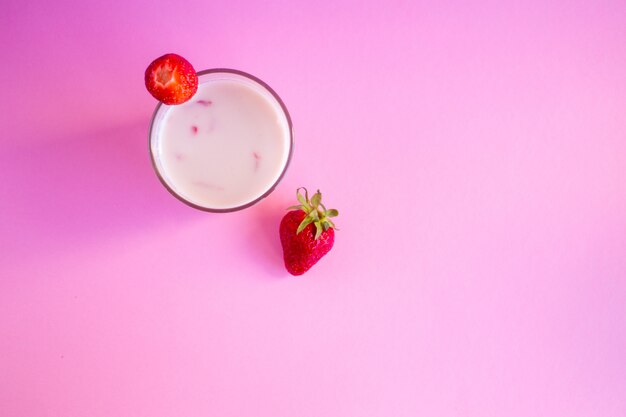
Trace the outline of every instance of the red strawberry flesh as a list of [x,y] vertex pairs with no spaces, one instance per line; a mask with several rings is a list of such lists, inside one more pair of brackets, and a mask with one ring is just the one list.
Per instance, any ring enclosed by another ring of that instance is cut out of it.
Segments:
[[156,79],[158,83],[164,86],[169,82],[172,80],[172,74],[173,72],[171,68],[163,66],[158,69],[156,75]]
[[151,63],[146,70],[145,75],[145,84],[147,89],[153,97],[165,104],[172,105],[177,104],[181,104],[191,99],[196,92],[198,87],[198,78],[194,68],[189,62],[179,55],[173,54],[167,54],[158,58]]

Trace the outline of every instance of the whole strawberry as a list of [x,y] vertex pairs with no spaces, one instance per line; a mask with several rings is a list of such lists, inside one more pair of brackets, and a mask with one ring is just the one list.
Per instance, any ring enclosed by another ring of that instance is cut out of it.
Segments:
[[304,197],[297,189],[297,198],[301,205],[289,207],[289,211],[282,219],[279,230],[280,237],[283,250],[284,260],[287,271],[293,275],[301,275],[307,271],[332,249],[334,243],[335,225],[329,218],[338,216],[338,211],[334,209],[328,209],[321,203],[322,195],[319,190],[309,199],[307,190],[303,188],[305,193]]

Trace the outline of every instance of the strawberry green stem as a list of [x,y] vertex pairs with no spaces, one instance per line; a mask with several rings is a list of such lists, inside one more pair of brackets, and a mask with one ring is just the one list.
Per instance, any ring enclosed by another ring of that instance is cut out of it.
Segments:
[[[328,209],[321,203],[322,195],[319,189],[309,200],[308,191],[305,187],[299,187],[296,192],[296,198],[300,204],[298,205],[289,207],[288,209],[297,209],[305,212],[305,217],[297,229],[297,233],[299,233],[306,228],[309,224],[313,224],[316,230],[315,239],[319,238],[321,234],[331,228],[336,229],[335,224],[329,219],[332,217],[336,217],[340,213],[335,209]],[[300,190],[304,190],[304,195],[301,194]]]

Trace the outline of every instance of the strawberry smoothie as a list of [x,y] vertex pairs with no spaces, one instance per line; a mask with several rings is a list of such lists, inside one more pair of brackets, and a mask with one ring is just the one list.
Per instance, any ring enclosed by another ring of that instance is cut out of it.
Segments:
[[263,82],[247,74],[235,70],[218,69],[199,72],[199,85],[196,94],[186,103],[171,106],[160,104],[155,112],[150,132],[150,148],[154,167],[160,179],[170,192],[187,204],[200,209],[219,212],[236,210],[250,206],[271,192],[286,170],[292,151],[292,129],[290,117],[280,98]]

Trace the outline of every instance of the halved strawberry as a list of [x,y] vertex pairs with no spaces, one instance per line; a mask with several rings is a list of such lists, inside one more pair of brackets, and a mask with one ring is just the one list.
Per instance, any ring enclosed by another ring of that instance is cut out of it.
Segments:
[[180,104],[189,100],[196,93],[198,86],[198,78],[195,70],[191,64],[185,59],[178,55],[170,53],[162,56],[153,61],[146,70],[145,75],[145,83],[147,89],[153,97],[165,104]]

